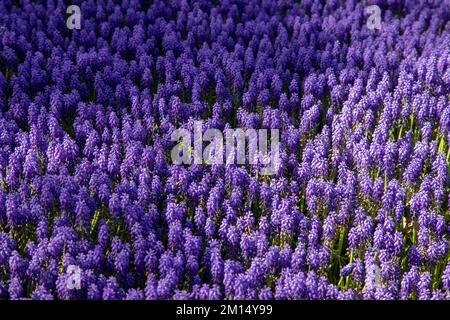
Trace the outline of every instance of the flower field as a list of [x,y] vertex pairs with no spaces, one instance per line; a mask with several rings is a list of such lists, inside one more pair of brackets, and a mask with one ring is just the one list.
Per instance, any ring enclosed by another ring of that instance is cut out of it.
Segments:
[[[91,300],[234,299],[444,300],[450,297],[450,3],[442,0],[389,0],[367,1],[345,0],[153,0],[42,0],[1,0],[0,5],[0,299],[72,299]],[[174,163],[170,154],[176,144],[171,135],[179,128],[191,133],[201,120],[201,130],[266,129],[279,131],[279,157],[274,175],[261,174],[262,163]],[[80,12],[67,12],[69,5],[78,6]],[[73,28],[72,18],[81,23]]]

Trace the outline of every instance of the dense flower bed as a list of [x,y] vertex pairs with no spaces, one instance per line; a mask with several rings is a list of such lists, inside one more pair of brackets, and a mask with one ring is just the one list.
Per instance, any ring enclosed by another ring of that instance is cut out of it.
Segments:
[[[352,0],[281,0],[167,1],[109,0],[61,1],[1,0],[0,7],[0,297],[6,299],[450,299],[449,201],[450,129],[450,9],[447,1],[438,0],[383,0],[364,3]],[[260,176],[257,165],[176,165],[171,162],[171,133],[178,128],[192,129],[195,120],[203,120],[204,128],[275,128],[280,130],[280,161],[277,175]],[[376,3],[381,9],[381,29],[368,29],[365,6]],[[71,3],[81,7],[81,29],[68,30],[66,9]],[[69,286],[70,269],[79,271],[79,286]]]

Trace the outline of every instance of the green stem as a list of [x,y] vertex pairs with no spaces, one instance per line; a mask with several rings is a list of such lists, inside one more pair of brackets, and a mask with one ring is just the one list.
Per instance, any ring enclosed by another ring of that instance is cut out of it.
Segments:
[[414,245],[417,245],[417,231],[418,233],[416,223],[414,223],[413,226],[413,232],[412,241]]
[[403,124],[400,128],[398,136],[398,137],[397,141],[398,140],[402,137],[403,126]]
[[439,145],[438,152],[440,153],[444,152],[444,137],[441,137]]

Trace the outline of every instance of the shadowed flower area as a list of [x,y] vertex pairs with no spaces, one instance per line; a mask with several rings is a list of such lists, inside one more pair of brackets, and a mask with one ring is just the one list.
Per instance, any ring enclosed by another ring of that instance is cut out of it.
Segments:
[[[22,1],[1,0],[0,13],[0,299],[424,299],[450,299],[450,196],[450,3],[442,0],[382,0],[365,2],[353,0],[199,0],[74,0]],[[174,164],[171,157],[173,131],[182,128],[193,133],[195,122],[202,121],[202,129],[279,129],[279,161],[275,175],[260,175],[261,164]],[[69,5],[79,6],[80,28],[68,28]],[[369,28],[369,4],[380,8],[380,28]]]

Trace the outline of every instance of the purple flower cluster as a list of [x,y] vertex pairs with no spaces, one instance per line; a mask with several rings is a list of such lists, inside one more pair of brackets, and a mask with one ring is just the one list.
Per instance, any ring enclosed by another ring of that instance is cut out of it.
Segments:
[[[365,3],[354,0],[235,0],[217,1],[73,0],[81,8],[81,29],[67,29],[67,1],[20,1],[0,0],[0,253],[0,299],[450,299],[450,174],[450,10],[446,0],[386,0],[370,1],[381,8],[381,30],[368,28]],[[260,176],[259,165],[176,165],[171,162],[171,133],[178,128],[192,130],[199,119],[205,128],[280,129],[280,160],[276,175]],[[74,275],[67,271],[74,266],[80,271]]]

